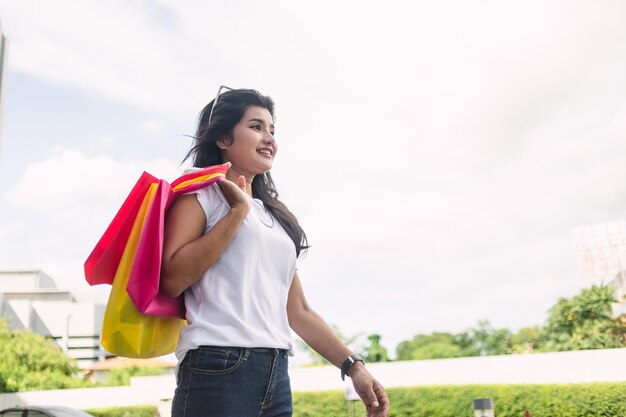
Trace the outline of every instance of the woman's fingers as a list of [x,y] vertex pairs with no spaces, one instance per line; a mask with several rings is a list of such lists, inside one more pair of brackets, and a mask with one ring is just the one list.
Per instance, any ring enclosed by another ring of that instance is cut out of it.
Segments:
[[368,417],[387,417],[389,410],[389,401],[386,393],[382,385],[376,380],[364,368],[352,376],[352,381],[356,391],[362,399],[366,407]]
[[379,406],[379,402],[378,401],[375,393],[374,393],[373,389],[369,388],[366,392],[367,399],[369,404],[376,408]]
[[245,191],[246,181],[244,176],[237,179],[237,184],[223,178],[218,181],[218,184],[222,190],[223,193],[231,208],[240,207],[244,207],[249,209],[250,205],[250,200],[248,196]]
[[389,410],[389,405],[390,405],[388,397],[383,387],[376,380],[374,390],[376,396],[378,400],[379,406],[374,415],[377,417],[387,417]]
[[246,192],[246,180],[244,176],[242,174],[238,179],[238,183],[237,183],[240,188],[243,192]]

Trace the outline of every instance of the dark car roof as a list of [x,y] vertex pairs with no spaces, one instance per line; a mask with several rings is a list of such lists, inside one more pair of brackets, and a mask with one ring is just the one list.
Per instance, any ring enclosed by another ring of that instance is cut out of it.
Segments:
[[83,411],[74,408],[62,406],[21,406],[17,407],[13,407],[2,410],[0,410],[0,413],[3,413],[11,411],[19,411],[28,410],[39,411],[43,413],[51,414],[56,417],[93,417],[92,415]]

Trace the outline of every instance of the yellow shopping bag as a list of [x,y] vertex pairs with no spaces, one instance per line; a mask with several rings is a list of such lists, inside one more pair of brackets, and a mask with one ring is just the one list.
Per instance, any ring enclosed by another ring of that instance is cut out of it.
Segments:
[[164,355],[174,351],[178,342],[180,330],[186,325],[186,321],[180,318],[151,316],[139,312],[130,298],[126,290],[141,231],[147,216],[148,209],[154,199],[158,184],[151,184],[144,197],[138,213],[135,219],[112,284],[111,292],[106,308],[102,332],[102,345],[107,351],[116,355],[132,358],[149,358]]

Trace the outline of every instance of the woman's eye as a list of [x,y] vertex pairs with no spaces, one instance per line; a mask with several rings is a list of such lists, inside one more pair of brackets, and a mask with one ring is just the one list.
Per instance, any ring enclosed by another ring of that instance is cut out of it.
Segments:
[[260,130],[261,129],[260,125],[253,125],[250,127],[256,130]]

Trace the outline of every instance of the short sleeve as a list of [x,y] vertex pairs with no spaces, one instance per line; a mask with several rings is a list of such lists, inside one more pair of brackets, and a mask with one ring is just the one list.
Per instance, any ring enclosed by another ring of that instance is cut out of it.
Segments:
[[188,195],[196,195],[197,200],[205,214],[207,221],[207,229],[211,222],[211,215],[214,210],[214,200],[212,197],[213,192],[209,190],[213,187],[208,187],[193,191],[188,193]]
[[217,184],[213,184],[210,186],[187,193],[190,195],[195,193],[197,200],[205,214],[207,222],[206,231],[215,225],[228,211],[228,206],[226,203],[220,188]]

